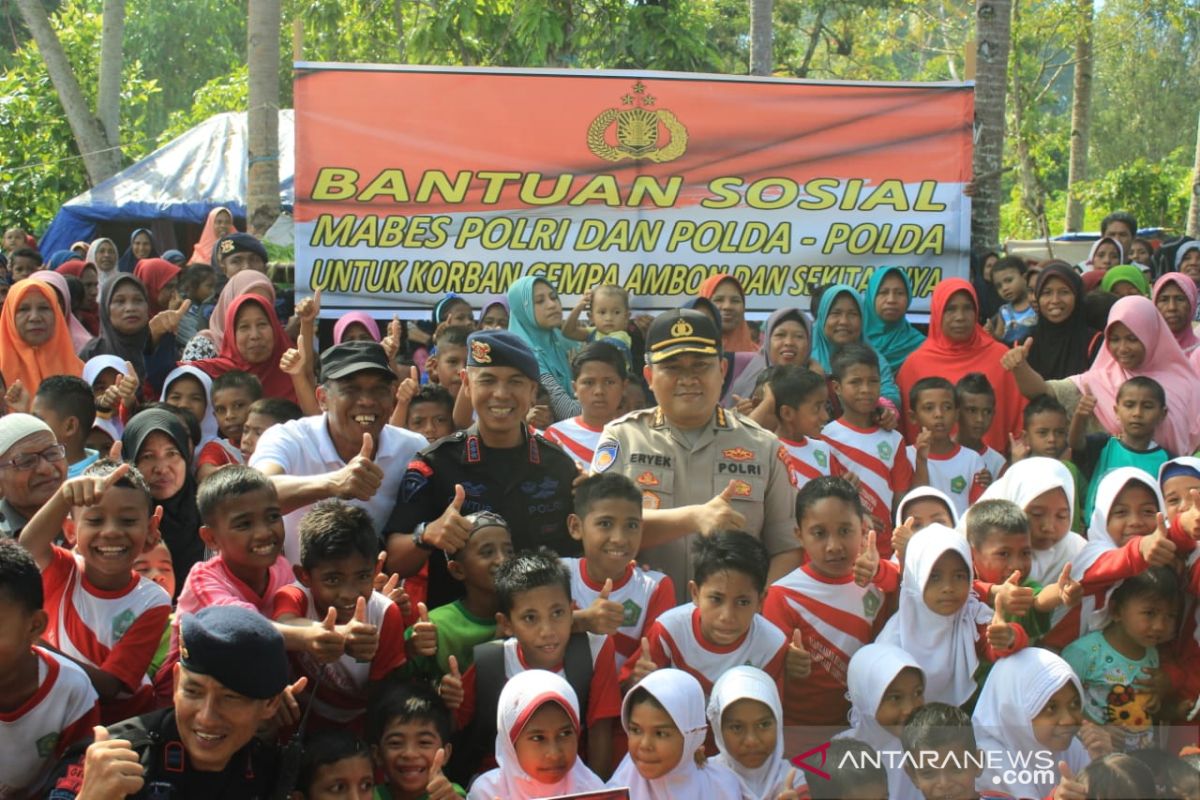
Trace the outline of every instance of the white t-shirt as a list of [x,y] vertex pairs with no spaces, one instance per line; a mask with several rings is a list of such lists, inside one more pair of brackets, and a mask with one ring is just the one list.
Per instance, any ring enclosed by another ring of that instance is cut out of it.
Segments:
[[[326,415],[322,414],[274,425],[262,434],[249,465],[258,469],[269,463],[279,465],[287,475],[310,476],[336,471],[347,464],[338,454],[328,430]],[[366,509],[381,536],[399,495],[399,489],[409,463],[417,453],[429,444],[424,437],[412,431],[385,424],[379,438],[375,462],[383,472],[383,482],[371,501],[349,500],[352,504]],[[299,564],[298,526],[301,519],[311,506],[305,506],[294,510],[285,516],[286,536],[283,555],[293,564]]]
[[[980,454],[971,449],[956,444],[950,453],[940,455],[928,454],[927,463],[930,485],[949,496],[954,503],[960,518],[965,514],[968,508],[982,493],[982,488],[975,483],[975,476],[986,467]],[[907,447],[907,458],[915,471],[916,465],[916,447],[911,445]]]

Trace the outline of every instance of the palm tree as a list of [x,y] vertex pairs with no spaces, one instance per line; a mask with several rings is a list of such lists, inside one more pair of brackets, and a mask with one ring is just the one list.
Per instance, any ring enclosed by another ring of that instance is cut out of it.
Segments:
[[1001,203],[1001,180],[1005,131],[1005,106],[1011,30],[1011,0],[978,0],[976,11],[977,66],[975,92],[975,125],[974,174],[975,192],[972,205],[972,242],[978,245],[996,245],[999,239],[999,215]]
[[247,59],[249,78],[247,197],[247,217],[249,232],[262,236],[280,214],[278,146],[278,128],[281,4],[280,0],[249,0]]

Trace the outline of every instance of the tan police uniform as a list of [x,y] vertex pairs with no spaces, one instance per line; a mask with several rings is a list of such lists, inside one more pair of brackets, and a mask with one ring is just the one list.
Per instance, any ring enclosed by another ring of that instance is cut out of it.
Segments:
[[[616,471],[629,477],[643,493],[643,504],[646,509],[671,508],[706,503],[726,488],[731,480],[736,481],[732,506],[746,518],[745,530],[761,540],[772,557],[800,546],[794,534],[794,508],[795,490],[790,481],[782,445],[776,436],[744,416],[717,406],[709,425],[698,431],[683,432],[669,424],[659,407],[632,412],[606,425],[595,450],[592,472]],[[639,558],[673,578],[680,603],[688,601],[687,582],[693,577],[691,543],[697,534],[692,534],[643,551]]]

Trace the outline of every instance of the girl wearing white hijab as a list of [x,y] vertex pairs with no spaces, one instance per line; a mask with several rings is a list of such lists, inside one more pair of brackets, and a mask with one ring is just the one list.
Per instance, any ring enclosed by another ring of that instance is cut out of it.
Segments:
[[[1052,795],[1058,781],[1058,763],[1064,760],[1076,776],[1092,760],[1076,734],[1082,722],[1082,687],[1078,678],[1066,661],[1048,650],[1033,646],[1002,660],[992,668],[983,687],[972,718],[980,749],[987,753],[998,752],[1008,754],[995,769],[985,769],[978,785],[1008,793],[1019,800],[1040,799]],[[1049,781],[1034,782],[1048,768],[1055,776]],[[1051,766],[1045,766],[1045,751],[1050,751]],[[1016,764],[1033,764],[1029,769],[1017,769]],[[1014,782],[1024,777],[1030,782]]]
[[[920,486],[914,488],[905,494],[896,508],[892,544],[894,551],[891,561],[898,564],[908,540],[912,535],[935,521],[953,529],[959,526],[959,518],[953,502],[947,495],[934,487]],[[910,519],[914,520],[911,529],[905,524]]]
[[[751,666],[738,666],[724,673],[714,685],[707,709],[708,718],[720,753],[710,761],[727,767],[740,778],[744,800],[776,800],[781,793],[804,784],[803,777],[796,774],[798,770],[783,757],[784,743],[782,706],[775,681],[762,670]],[[731,749],[756,749],[751,765],[739,760]],[[730,746],[733,737],[741,741],[739,745]],[[789,775],[793,778],[794,784],[788,784]]]
[[[962,535],[939,523],[934,523],[914,534],[907,544],[898,610],[888,621],[876,641],[897,646],[915,657],[925,674],[925,701],[961,706],[976,690],[975,674],[981,654],[993,661],[1025,646],[1029,640],[1020,624],[994,621],[994,612],[975,595],[972,589],[972,559],[969,546]],[[996,650],[981,634],[989,628],[989,623],[995,627],[1010,626],[1014,637],[1008,649]]]
[[696,678],[682,670],[667,668],[656,670],[639,682],[625,697],[622,707],[622,723],[629,740],[629,751],[608,782],[608,788],[628,788],[630,800],[742,800],[741,780],[727,767],[713,762],[697,765],[696,755],[703,747],[707,732],[704,692]]
[[[1056,582],[1064,567],[1074,559],[1085,546],[1083,537],[1069,530],[1075,511],[1075,483],[1069,470],[1058,460],[1042,457],[1030,457],[1014,463],[1007,472],[985,490],[979,500],[1000,499],[1009,500],[1022,508],[1029,519],[1033,549],[1033,567],[1028,578],[1043,586]],[[1065,497],[1065,510],[1061,505]]]
[[887,770],[889,800],[922,800],[922,796],[899,763],[903,749],[898,733],[910,714],[924,703],[924,672],[913,656],[894,645],[874,643],[863,647],[851,658],[847,674],[848,698],[851,703],[850,728],[834,738],[852,738],[863,742],[879,753],[896,753],[882,761]]
[[[577,695],[567,681],[557,674],[541,670],[527,670],[510,678],[501,692],[497,709],[497,730],[495,754],[498,767],[480,776],[472,785],[468,795],[468,800],[493,800],[498,797],[508,800],[527,800],[602,790],[605,784],[578,757],[580,718]],[[543,731],[539,712],[549,707],[562,713],[553,715],[548,728]],[[533,741],[534,735],[540,735],[542,741]],[[565,736],[569,727],[574,736]]]

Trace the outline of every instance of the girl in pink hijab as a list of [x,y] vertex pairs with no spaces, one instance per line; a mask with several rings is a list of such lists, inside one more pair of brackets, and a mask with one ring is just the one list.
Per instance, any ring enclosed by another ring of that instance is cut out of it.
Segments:
[[[1110,434],[1119,436],[1121,427],[1115,413],[1117,393],[1125,381],[1138,375],[1152,378],[1163,387],[1167,400],[1167,415],[1156,430],[1155,441],[1173,454],[1192,454],[1200,443],[1200,378],[1152,301],[1142,296],[1129,296],[1118,300],[1111,310],[1105,332],[1105,344],[1089,371],[1069,378],[1081,392],[1096,396],[1095,417]],[[1131,335],[1136,338],[1136,345],[1127,339]]]

